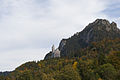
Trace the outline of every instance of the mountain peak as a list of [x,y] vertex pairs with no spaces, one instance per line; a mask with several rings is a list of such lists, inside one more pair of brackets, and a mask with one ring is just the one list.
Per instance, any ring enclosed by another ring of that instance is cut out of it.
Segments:
[[108,32],[111,31],[119,31],[118,27],[117,29],[117,24],[114,22],[110,23],[108,20],[104,19],[96,19],[94,22],[89,24],[85,29],[86,30],[87,29],[91,30],[91,29],[95,30],[93,29],[97,30],[101,30],[108,31]]
[[[96,19],[95,21],[91,23],[87,26],[86,26],[84,30],[70,37],[71,38],[61,40],[60,44],[58,48],[60,51],[60,56],[63,57],[67,56],[67,57],[71,56],[71,57],[79,55],[77,53],[73,53],[73,51],[80,51],[82,49],[87,47],[91,45],[92,42],[96,42],[101,41],[105,39],[112,40],[118,38],[120,38],[120,31],[117,27],[117,24],[114,22],[110,23],[108,20],[104,19]],[[48,59],[50,55],[50,53],[47,54],[49,55],[46,55],[45,59]]]
[[110,25],[110,22],[108,20],[104,19],[97,19],[93,22],[96,24],[100,24],[99,25],[101,24],[106,25]]

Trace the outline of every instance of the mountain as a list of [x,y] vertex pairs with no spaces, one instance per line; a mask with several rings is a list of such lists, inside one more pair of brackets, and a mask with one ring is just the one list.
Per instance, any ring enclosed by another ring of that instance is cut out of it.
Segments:
[[[0,80],[120,80],[120,31],[117,27],[117,24],[114,22],[110,23],[108,20],[102,19],[98,19],[91,23],[83,29],[84,30],[80,32],[75,34],[69,38],[67,39],[62,39],[57,49],[56,50],[53,44],[52,51],[46,55],[44,60],[38,61],[37,62],[35,61],[27,62],[21,65],[11,72],[6,72],[0,73]],[[59,54],[60,52],[60,56]]]
[[35,61],[25,63],[18,67],[8,75],[0,75],[0,80],[120,80],[120,38],[112,40],[101,40],[103,41],[94,42],[88,47],[83,49],[82,51],[83,55],[81,57],[67,58],[68,57],[60,58],[55,58],[44,60],[39,61],[35,62]]
[[[116,38],[120,38],[120,31],[117,27],[117,24],[114,22],[110,23],[108,20],[104,19],[98,19],[96,20],[92,23],[91,23],[82,30],[82,31],[75,34],[71,37],[70,38],[61,40],[60,44],[58,48],[59,49],[61,53],[61,57],[72,57],[81,56],[81,55],[77,53],[83,48],[85,48],[91,45],[92,42],[96,42],[100,41],[104,39],[109,39],[111,40]],[[51,54],[53,53],[48,53],[45,57],[45,59],[49,59]]]

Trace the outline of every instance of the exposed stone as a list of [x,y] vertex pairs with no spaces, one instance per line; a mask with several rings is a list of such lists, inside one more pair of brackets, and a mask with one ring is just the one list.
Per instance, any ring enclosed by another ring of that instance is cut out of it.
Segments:
[[67,40],[65,47],[62,48],[61,53],[61,57],[70,56],[76,56],[76,52],[75,55],[71,53],[74,51],[74,47],[76,50],[79,50],[83,48],[87,48],[86,47],[91,45],[92,42],[96,42],[100,41],[104,39],[109,39],[111,40],[116,38],[120,38],[120,31],[117,27],[117,24],[114,22],[110,23],[108,20],[104,19],[98,19],[96,20],[92,23],[91,23],[83,29],[84,30],[78,33],[80,34],[76,35],[78,36],[74,35],[71,37],[65,40]]
[[114,22],[110,23],[108,20],[104,19],[99,19],[95,20],[92,24],[91,22],[85,29],[95,28],[93,29],[97,30],[95,29],[100,30],[106,30],[108,32],[112,30],[114,31],[118,31],[120,29],[117,28],[117,24]]
[[61,52],[63,48],[66,44],[66,39],[62,39],[59,45],[59,49]]
[[77,33],[71,37],[67,39],[62,39],[59,45],[58,49],[55,49],[54,45],[52,48],[52,52],[50,54],[49,52],[47,56],[46,54],[45,60],[46,59],[50,57],[52,58],[59,57],[72,56],[76,56],[76,54],[74,55],[73,53],[71,56],[71,54],[74,50],[78,50],[78,51],[83,48],[85,48],[91,45],[92,42],[96,42],[100,41],[104,39],[108,39],[112,40],[110,39],[120,38],[120,31],[117,27],[117,24],[114,22],[110,23],[108,20],[104,19],[98,19],[96,20],[92,23],[91,23],[83,29],[83,31]]
[[88,32],[86,42],[88,43],[90,38],[90,34],[92,31],[92,29]]
[[117,24],[114,22],[111,23],[112,29],[112,30],[117,31],[119,31],[118,27],[117,29]]
[[97,19],[97,21],[96,19],[94,23],[93,21],[93,24],[102,25],[110,25],[110,22],[108,20],[104,19]]
[[111,25],[112,26],[115,28],[117,28],[117,24],[114,22],[112,22]]

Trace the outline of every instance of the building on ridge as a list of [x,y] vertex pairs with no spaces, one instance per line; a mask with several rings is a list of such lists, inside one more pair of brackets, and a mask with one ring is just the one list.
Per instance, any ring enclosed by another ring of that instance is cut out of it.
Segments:
[[60,56],[60,50],[57,48],[56,50],[54,45],[53,44],[52,49],[52,53],[51,58],[61,57]]

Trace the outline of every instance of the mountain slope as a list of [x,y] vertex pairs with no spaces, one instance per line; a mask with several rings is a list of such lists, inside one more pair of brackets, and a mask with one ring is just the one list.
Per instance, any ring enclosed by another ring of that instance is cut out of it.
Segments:
[[67,39],[62,39],[58,48],[61,52],[61,57],[59,58],[51,58],[52,52],[48,53],[45,57],[45,60],[38,61],[36,62],[34,61],[25,63],[18,67],[13,71],[4,75],[1,72],[0,79],[1,80],[120,80],[120,31],[117,27],[116,23],[112,22],[111,24],[110,22],[104,19],[97,19],[95,22],[91,23],[82,31],[78,33]]
[[[78,33],[77,33],[71,37],[67,39],[63,39],[60,43],[59,47],[58,47],[61,52],[61,57],[72,57],[81,56],[77,54],[75,53],[79,53],[77,52],[80,51],[81,47],[82,48],[88,47],[91,43],[91,42],[95,42],[100,41],[104,39],[111,39],[120,38],[120,31],[117,27],[117,24],[114,22],[110,23],[108,20],[104,19],[98,19],[96,20],[92,23],[91,23],[82,30],[84,31],[82,31]],[[48,58],[50,53],[46,55],[45,59],[47,59]]]
[[61,56],[75,56],[74,53],[75,55],[75,51],[79,50],[80,48],[84,48],[90,45],[91,42],[95,42],[100,41],[106,38],[107,39],[111,39],[120,38],[120,30],[117,28],[117,24],[113,22],[111,24],[108,20],[102,19],[97,19],[95,22],[91,23],[82,31],[76,35],[73,36],[66,41],[66,45],[64,47],[61,51]]
[[82,53],[80,59],[79,57],[71,58],[58,58],[43,60],[37,62],[33,61],[34,62],[28,62],[24,64],[23,64],[17,68],[12,72],[9,75],[5,76],[0,76],[0,80],[120,80],[120,37],[119,39],[109,40],[106,39],[101,41],[95,42],[92,43],[89,47],[82,49]]

